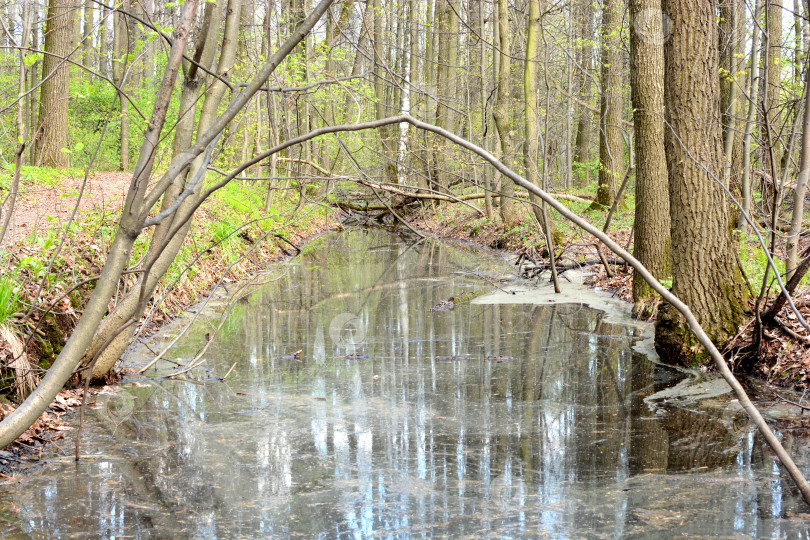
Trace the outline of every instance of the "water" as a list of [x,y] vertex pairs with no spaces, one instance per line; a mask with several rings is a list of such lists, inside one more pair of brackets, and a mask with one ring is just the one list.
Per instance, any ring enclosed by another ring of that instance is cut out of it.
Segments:
[[[777,537],[806,538],[809,520],[792,487],[725,389],[714,379],[663,367],[644,355],[648,330],[631,322],[616,303],[570,285],[560,303],[546,287],[498,279],[514,271],[502,257],[473,248],[428,240],[417,244],[388,233],[357,230],[322,237],[291,262],[273,267],[264,285],[242,290],[203,365],[184,380],[140,379],[115,394],[100,396],[89,414],[80,463],[71,461],[71,440],[54,449],[33,474],[2,490],[0,519],[9,537],[192,537],[196,538],[321,537],[615,538],[620,536]],[[230,304],[216,298],[167,358],[184,363],[195,356]],[[155,351],[167,343],[187,319],[179,320],[147,344]],[[804,470],[810,462],[806,445],[794,440],[791,448]],[[450,297],[476,298],[445,311],[428,311]],[[153,353],[141,346],[127,360],[141,363]]]

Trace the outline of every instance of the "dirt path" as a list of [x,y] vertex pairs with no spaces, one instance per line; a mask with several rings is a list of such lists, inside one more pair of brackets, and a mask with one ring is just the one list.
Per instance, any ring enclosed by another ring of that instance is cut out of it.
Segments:
[[[23,185],[20,191],[8,231],[2,244],[13,244],[24,239],[31,234],[42,234],[67,222],[76,203],[83,181],[81,177],[76,178],[66,177],[55,186],[35,185]],[[120,206],[130,183],[131,173],[123,172],[96,172],[89,177],[75,220],[80,221],[84,212],[114,209]]]

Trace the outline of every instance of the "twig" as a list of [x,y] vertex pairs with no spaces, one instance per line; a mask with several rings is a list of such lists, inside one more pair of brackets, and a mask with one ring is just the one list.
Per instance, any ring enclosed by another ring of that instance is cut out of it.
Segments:
[[787,399],[775,392],[773,393],[782,401],[800,408],[802,411],[802,415],[805,410],[810,410],[810,407],[802,405],[801,404]]
[[230,369],[229,369],[225,375],[222,380],[225,381],[231,373],[236,366],[238,362],[234,362]]

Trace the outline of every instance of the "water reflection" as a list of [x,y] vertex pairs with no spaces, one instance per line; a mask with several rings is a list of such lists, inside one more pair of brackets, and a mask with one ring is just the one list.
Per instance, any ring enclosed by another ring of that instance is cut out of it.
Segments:
[[[720,401],[684,402],[655,395],[685,378],[683,374],[653,363],[632,350],[639,329],[610,323],[604,313],[578,305],[462,304],[451,311],[427,311],[446,298],[511,286],[496,281],[506,263],[482,252],[431,241],[411,245],[391,235],[356,231],[328,237],[287,266],[285,275],[236,306],[208,360],[208,381],[153,381],[106,398],[93,417],[83,462],[55,459],[5,497],[19,508],[24,530],[36,536],[235,537],[401,537],[442,535],[482,537],[657,535],[676,532],[709,535],[805,536],[803,521],[781,519],[797,507],[796,498],[760,442]],[[212,315],[185,343],[176,356],[194,356],[203,335],[219,322]],[[225,383],[215,381],[236,362],[237,366]]]

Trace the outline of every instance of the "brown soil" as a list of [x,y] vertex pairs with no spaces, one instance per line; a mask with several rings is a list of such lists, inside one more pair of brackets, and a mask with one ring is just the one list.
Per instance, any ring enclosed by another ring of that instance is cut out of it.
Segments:
[[[59,186],[22,185],[5,239],[3,244],[13,244],[22,240],[32,234],[42,234],[68,221],[76,204],[83,182],[83,178],[67,177],[59,181]],[[75,219],[80,221],[82,212],[108,210],[112,210],[120,206],[126,194],[132,175],[126,172],[96,172],[89,177],[79,204],[79,210]]]

